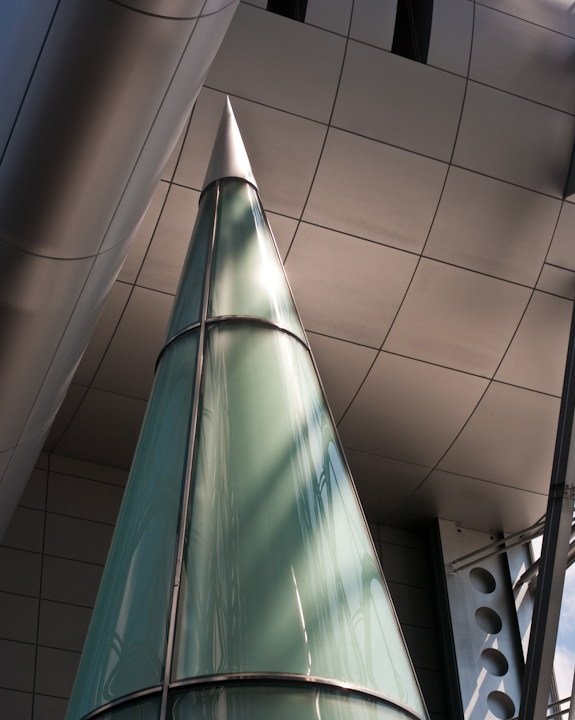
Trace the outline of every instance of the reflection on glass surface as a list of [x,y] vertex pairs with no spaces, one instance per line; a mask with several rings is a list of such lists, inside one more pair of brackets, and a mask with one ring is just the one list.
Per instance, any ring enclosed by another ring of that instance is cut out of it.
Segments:
[[99,716],[97,720],[159,720],[161,700],[161,696],[157,695],[152,698],[145,698],[118,706]]
[[208,248],[211,241],[212,229],[212,224],[215,208],[216,189],[213,185],[202,196],[183,271],[180,280],[166,336],[166,340],[185,327],[200,321],[203,287]]
[[212,274],[212,281],[208,316],[243,315],[260,317],[271,320],[288,329],[303,339],[303,333],[282,267],[273,243],[258,196],[253,187],[244,181],[228,179],[220,182],[220,196],[218,208]]
[[218,673],[247,672],[286,672],[327,677],[367,686],[398,699],[421,714],[425,712],[387,594],[384,588],[308,351],[292,337],[277,330],[247,325],[214,325],[207,336],[196,463],[179,608],[173,671],[175,679]]
[[345,693],[319,686],[301,687],[250,686],[252,685],[189,690],[173,696],[170,700],[169,720],[252,720],[402,720],[411,717],[388,705],[370,700],[358,695]]
[[189,437],[198,341],[198,331],[184,336],[169,347],[163,355],[149,403],[83,653],[67,715],[68,720],[77,720],[89,712],[122,696],[161,683],[163,677],[164,659],[182,489]]

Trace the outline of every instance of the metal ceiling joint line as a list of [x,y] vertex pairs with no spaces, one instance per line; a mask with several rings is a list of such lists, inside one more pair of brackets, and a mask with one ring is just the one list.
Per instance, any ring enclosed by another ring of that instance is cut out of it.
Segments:
[[225,109],[175,301],[146,414],[68,710],[67,720],[102,716],[102,708],[110,708],[106,718],[123,717],[132,707],[140,720],[183,720],[190,717],[220,717],[232,706],[237,720],[309,720],[359,717],[369,720],[392,717],[425,720],[429,717],[282,264],[229,102]]
[[125,2],[60,0],[31,0],[21,3],[2,3],[0,21],[3,28],[3,57],[9,70],[0,74],[0,94],[3,100],[0,121],[0,330],[0,453],[13,453],[0,478],[0,535],[1,539],[46,437],[40,430],[50,424],[60,406],[134,236],[240,0],[225,4],[214,0],[129,0]]

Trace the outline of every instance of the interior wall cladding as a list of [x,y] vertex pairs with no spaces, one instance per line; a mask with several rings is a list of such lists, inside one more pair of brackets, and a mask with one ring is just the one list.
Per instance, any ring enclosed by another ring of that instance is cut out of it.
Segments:
[[[65,714],[128,474],[124,471],[55,455],[41,454],[0,549],[0,705],[2,716],[14,720],[64,720]],[[370,524],[372,533],[432,720],[448,720],[447,688],[432,572],[432,561],[426,531],[408,531]]]

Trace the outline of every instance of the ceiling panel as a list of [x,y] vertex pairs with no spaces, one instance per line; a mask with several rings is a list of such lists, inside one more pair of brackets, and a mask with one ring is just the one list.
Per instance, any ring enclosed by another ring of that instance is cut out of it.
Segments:
[[436,517],[453,521],[462,527],[495,534],[504,530],[508,532],[516,532],[528,527],[538,520],[545,512],[547,504],[547,495],[528,492],[446,472],[434,471],[426,481],[400,509],[401,515],[423,518]]
[[451,167],[446,184],[424,253],[427,256],[514,282],[532,286],[536,283],[552,237],[561,205],[560,201],[516,186],[456,167]]
[[461,112],[466,82],[463,78],[361,43],[350,41],[348,47],[331,125],[442,160],[449,161],[453,148]]
[[298,224],[298,220],[279,214],[267,212],[266,215],[279,251],[283,261],[284,261],[293,240]]
[[575,272],[554,266],[549,264],[545,264],[537,285],[537,289],[572,300],[575,296]]
[[335,422],[338,423],[363,381],[377,354],[376,350],[309,332],[308,338]]
[[534,390],[560,396],[562,390],[573,303],[568,300],[536,291],[533,296],[516,334],[494,379]]
[[182,269],[192,233],[197,213],[200,194],[197,191],[171,184],[170,189],[151,243],[137,280],[137,285],[166,293],[175,294],[177,289]]
[[303,322],[306,329],[361,344],[380,347],[397,311],[415,269],[418,256],[308,224],[302,223],[297,232],[292,249],[286,262],[286,269]]
[[575,271],[575,205],[568,203],[563,203],[557,226],[549,252],[546,260],[551,264]]
[[142,288],[135,287],[116,331],[93,382],[95,388],[147,400],[153,383],[155,362],[162,345],[173,300],[172,296]]
[[43,450],[47,452],[51,452],[67,428],[77,411],[89,388],[72,382],[69,388],[48,435],[44,445]]
[[464,2],[457,0],[433,0],[433,17],[427,62],[428,66],[434,66],[463,76],[467,76],[471,47],[474,8],[472,3]]
[[[299,217],[303,209],[321,152],[327,128],[321,124],[237,98],[231,98],[233,108],[250,160],[265,208],[292,217]],[[202,187],[225,100],[225,94],[204,88],[198,99],[182,155],[175,176],[175,182],[198,189]]]
[[308,24],[317,26],[333,32],[347,36],[350,24],[352,7],[354,4],[354,0],[308,0],[306,9],[305,22]]
[[486,5],[513,16],[518,17],[538,25],[575,37],[575,15],[572,11],[573,0],[552,0],[548,2],[525,2],[525,0],[482,0],[481,4]]
[[139,273],[160,216],[170,185],[165,182],[160,182],[157,187],[150,203],[136,234],[131,242],[129,251],[118,276],[118,280],[128,283],[134,283]]
[[74,457],[85,460],[122,469],[129,469],[138,438],[146,407],[145,401],[95,389],[90,387],[72,422],[53,450],[56,454]]
[[475,11],[473,50],[470,73],[472,79],[528,99],[571,113],[575,113],[575,94],[573,90],[573,75],[575,71],[575,40],[558,33],[478,4]]
[[166,181],[171,182],[180,156],[185,138],[188,130],[190,118],[186,121],[181,133],[175,146],[164,168],[161,178]]
[[423,258],[418,266],[412,283],[384,346],[385,350],[463,371],[490,377],[495,372],[518,325],[531,294],[529,289],[484,275]]
[[428,233],[440,196],[447,169],[447,164],[335,129],[330,129],[317,173],[304,215],[306,221],[413,252],[420,252]]
[[350,467],[362,504],[364,511],[369,522],[381,523],[392,513],[399,508],[419,486],[430,472],[430,468],[354,450],[345,450]]
[[382,0],[378,3],[371,0],[354,0],[351,26],[350,31],[350,37],[365,43],[390,51],[392,47],[396,15],[397,0]]
[[531,189],[558,197],[562,196],[572,148],[575,118],[562,112],[544,106],[470,81],[468,86],[460,130],[454,154],[454,164]]
[[448,471],[535,492],[548,493],[560,400],[557,398],[493,381],[479,406],[441,463],[439,469]]
[[390,354],[384,352],[379,355],[369,375],[339,427],[344,447],[432,467],[436,464],[459,432],[477,404],[488,383],[485,379]]
[[126,306],[130,294],[132,290],[132,286],[122,282],[116,281],[112,287],[108,296],[103,310],[91,337],[85,352],[79,364],[73,379],[74,382],[80,385],[90,385],[110,342]]
[[240,4],[204,83],[209,87],[321,122],[328,122],[335,98],[341,65],[345,50],[346,40],[342,37],[246,4]]

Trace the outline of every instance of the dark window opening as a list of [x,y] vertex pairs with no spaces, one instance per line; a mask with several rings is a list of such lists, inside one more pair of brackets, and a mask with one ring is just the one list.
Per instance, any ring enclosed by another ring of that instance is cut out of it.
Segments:
[[269,11],[297,21],[304,23],[307,6],[307,0],[268,0],[267,9]]
[[392,48],[393,53],[421,63],[427,63],[433,11],[433,0],[398,0],[395,27]]

